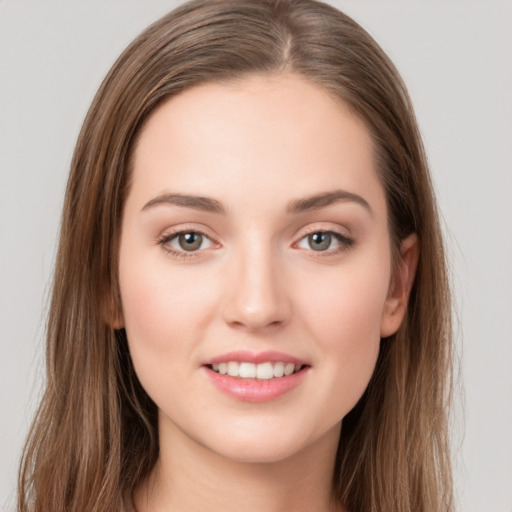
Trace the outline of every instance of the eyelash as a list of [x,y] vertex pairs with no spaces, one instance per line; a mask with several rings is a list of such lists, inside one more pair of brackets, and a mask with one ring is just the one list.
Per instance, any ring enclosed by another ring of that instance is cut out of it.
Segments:
[[216,244],[209,236],[202,232],[194,229],[183,229],[169,234],[165,234],[157,240],[157,243],[168,253],[174,257],[182,259],[187,259],[192,258],[198,256],[198,253],[203,251],[193,251],[177,250],[168,244],[170,242],[181,235],[189,234],[193,234],[200,235],[205,238],[209,240],[212,244]]
[[336,248],[323,251],[316,251],[311,248],[310,251],[315,254],[316,257],[331,257],[337,254],[345,252],[351,249],[355,245],[355,240],[352,238],[333,230],[323,229],[313,229],[300,238],[300,240],[294,244],[294,246],[299,244],[303,240],[312,235],[316,234],[320,234],[329,235],[333,238],[338,242],[339,242],[340,246]]
[[[340,247],[333,249],[322,251],[316,251],[312,249],[308,249],[318,257],[327,257],[350,250],[355,245],[355,240],[334,230],[316,229],[304,234],[293,246],[297,245],[308,237],[314,234],[320,234],[329,235],[339,242]],[[200,231],[192,229],[185,229],[164,235],[157,239],[157,243],[168,253],[177,258],[186,259],[197,257],[202,250],[191,251],[177,250],[168,244],[170,242],[181,235],[190,234],[200,235],[208,240],[213,244],[217,243],[207,235]]]

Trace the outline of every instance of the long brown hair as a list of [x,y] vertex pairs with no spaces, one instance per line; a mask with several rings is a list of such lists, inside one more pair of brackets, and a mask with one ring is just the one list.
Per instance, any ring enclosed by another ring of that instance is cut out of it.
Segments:
[[89,110],[76,145],[66,193],[48,324],[46,389],[26,445],[19,476],[19,511],[70,512],[122,510],[122,501],[151,471],[159,454],[156,407],[139,384],[130,361],[124,330],[113,330],[111,320],[120,308],[117,269],[121,214],[130,181],[132,151],[144,120],[162,101],[200,83],[236,79],[250,73],[292,72],[303,76],[346,103],[365,120],[374,141],[378,174],[386,191],[391,236],[396,256],[400,241],[414,231],[419,237],[421,254],[405,320],[396,334],[382,341],[377,367],[366,391],[354,409],[344,418],[333,483],[336,497],[352,512],[437,512],[453,510],[446,412],[451,398],[451,327],[450,297],[439,221],[423,146],[407,91],[396,69],[374,40],[356,22],[332,7],[312,0],[196,0],[185,4],[150,26],[124,51],[105,78]]

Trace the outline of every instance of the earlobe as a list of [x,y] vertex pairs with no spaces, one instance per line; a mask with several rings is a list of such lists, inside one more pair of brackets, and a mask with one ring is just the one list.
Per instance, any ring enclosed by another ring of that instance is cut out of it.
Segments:
[[124,318],[119,300],[109,294],[102,302],[102,311],[101,313],[106,324],[113,329],[116,330],[124,328]]
[[391,280],[388,294],[381,321],[381,338],[389,337],[397,331],[401,324],[407,309],[408,299],[414,282],[420,251],[418,236],[414,232],[403,240],[400,247],[400,259],[397,265]]
[[112,321],[108,322],[109,325],[112,329],[116,330],[124,328],[124,319],[122,314],[121,313],[117,313],[113,315],[112,314],[111,320]]

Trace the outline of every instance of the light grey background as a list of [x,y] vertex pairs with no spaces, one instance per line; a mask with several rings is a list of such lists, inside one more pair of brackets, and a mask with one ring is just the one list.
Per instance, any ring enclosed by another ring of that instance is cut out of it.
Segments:
[[[505,0],[478,1],[349,0],[332,2],[347,12],[371,32],[397,65],[409,87],[423,133],[445,222],[458,312],[456,322],[465,400],[460,393],[453,429],[457,491],[462,512],[512,512],[512,35],[512,2]],[[48,1],[0,0],[0,469],[0,510],[13,510],[16,474],[21,447],[40,391],[43,372],[43,340],[47,292],[49,288],[65,180],[76,136],[93,94],[118,53],[146,26],[178,3],[159,0]]]

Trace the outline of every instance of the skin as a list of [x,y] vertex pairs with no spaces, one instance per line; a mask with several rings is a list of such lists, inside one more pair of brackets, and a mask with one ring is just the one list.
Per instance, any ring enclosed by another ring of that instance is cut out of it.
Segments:
[[[374,369],[381,339],[397,331],[403,317],[418,255],[418,243],[414,234],[402,243],[399,270],[393,275],[385,195],[372,159],[372,140],[363,122],[342,104],[301,77],[290,75],[253,76],[227,84],[209,84],[190,89],[161,105],[149,118],[136,145],[132,180],[123,215],[119,263],[122,310],[115,325],[126,327],[131,355],[140,381],[159,409],[160,457],[152,477],[134,493],[137,511],[262,510],[332,510],[331,487],[335,455],[342,420],[361,397]],[[272,401],[257,403],[238,400],[220,391],[207,377],[203,362],[235,349],[256,353],[274,349],[307,362],[306,375],[297,387]],[[286,211],[292,201],[342,189],[363,200],[347,198],[309,211]],[[164,194],[181,194],[212,198],[226,211],[219,213],[161,201]],[[308,237],[311,233],[334,231],[353,242],[333,240],[326,250],[314,251]],[[203,244],[196,252],[181,249],[176,231],[204,233]]]

